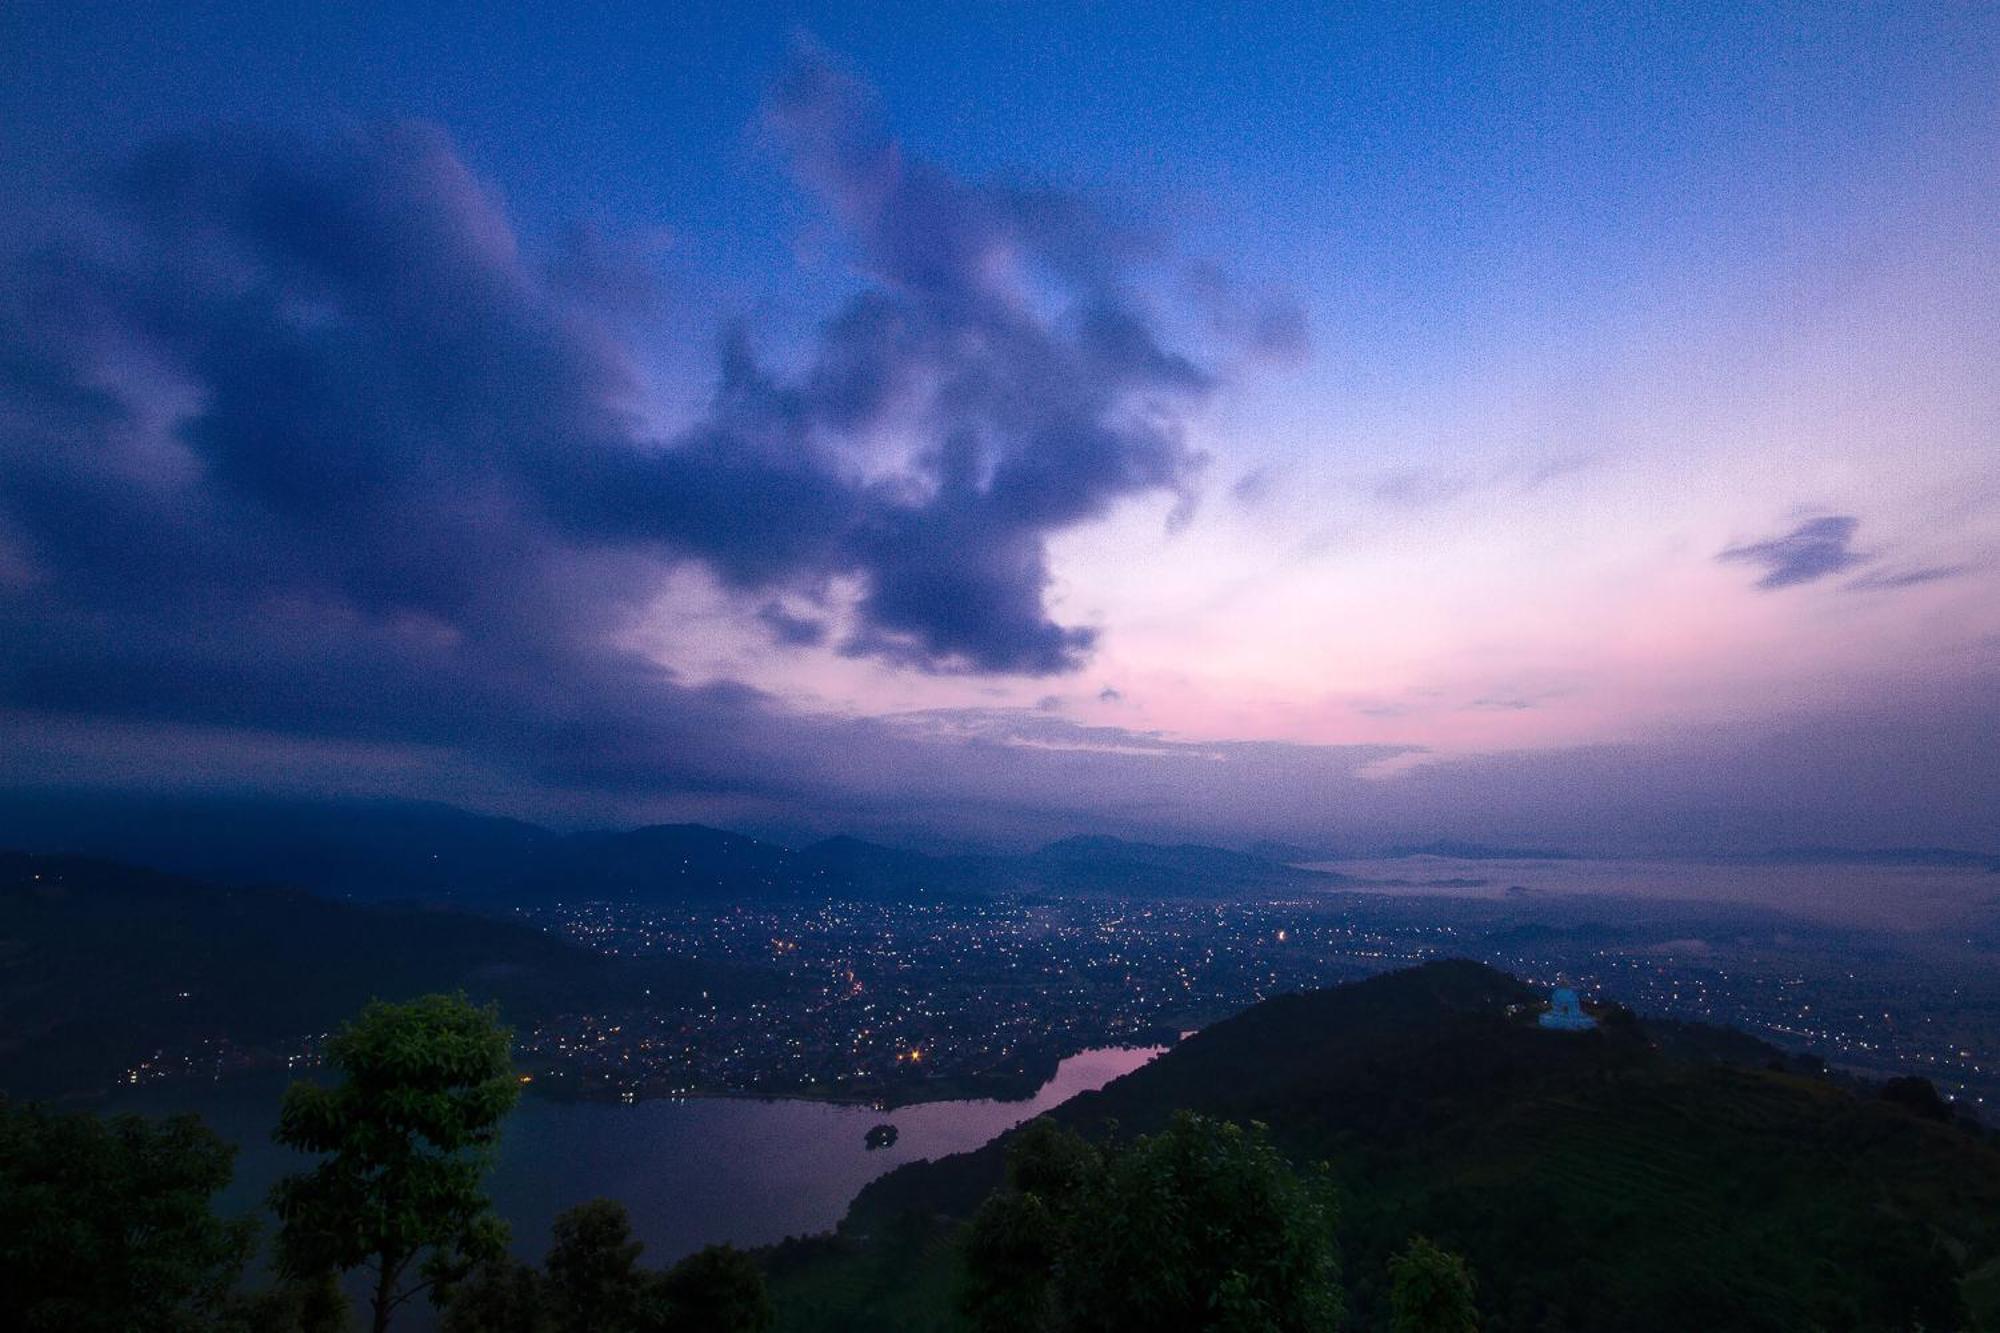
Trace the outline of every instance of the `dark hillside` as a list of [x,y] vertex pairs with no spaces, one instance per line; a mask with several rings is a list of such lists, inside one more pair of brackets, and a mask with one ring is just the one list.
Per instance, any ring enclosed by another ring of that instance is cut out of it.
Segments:
[[19,1096],[98,1090],[151,1051],[225,1034],[238,1043],[266,1042],[326,1030],[373,998],[403,998],[430,991],[462,989],[477,999],[497,1001],[510,1019],[602,1005],[649,987],[658,1002],[708,986],[763,984],[755,977],[687,960],[620,961],[576,947],[525,924],[441,909],[352,905],[281,890],[223,888],[99,861],[0,852],[0,1091]]
[[44,855],[84,856],[151,868],[229,887],[283,886],[356,901],[426,901],[505,911],[510,905],[589,900],[674,907],[811,897],[883,902],[976,898],[1009,891],[1215,897],[1327,889],[1350,882],[1338,875],[1300,869],[1266,857],[1199,845],[1157,845],[1100,837],[1072,838],[1024,855],[935,856],[840,835],[799,850],[725,830],[690,823],[567,833],[427,802],[182,796],[17,790],[0,792],[0,847]]
[[697,824],[651,825],[628,831],[573,834],[539,849],[507,891],[510,897],[522,900],[623,900],[663,903],[715,903],[797,893],[806,877],[797,855],[784,847]]
[[1227,895],[1247,891],[1319,891],[1349,883],[1347,877],[1328,872],[1309,870],[1251,854],[1195,844],[1168,845],[1128,841],[1106,836],[1077,836],[1049,844],[1028,856],[1013,859],[1017,874],[1029,883],[1051,890],[1086,893],[1138,893],[1153,896]]
[[834,896],[894,901],[921,901],[927,898],[975,898],[1013,887],[1014,879],[988,857],[938,857],[838,835],[807,847],[798,856],[810,886]]
[[188,796],[49,791],[0,791],[0,847],[41,854],[87,856],[150,868],[237,888],[278,883],[330,896],[366,899],[478,899],[517,875],[524,861],[557,841],[557,834],[529,823],[480,815],[439,803],[404,801],[313,801],[263,797]]
[[[1478,1272],[1489,1329],[1759,1329],[1956,1327],[1959,1278],[2000,1256],[2000,1155],[1975,1132],[1817,1079],[1764,1068],[1778,1053],[1747,1038],[1676,1033],[1664,1046],[1622,1011],[1608,1010],[1600,1030],[1574,1035],[1534,1027],[1535,991],[1480,964],[1448,961],[1329,990],[1277,998],[1201,1032],[1148,1066],[1052,1113],[1089,1133],[1150,1131],[1178,1108],[1267,1123],[1295,1160],[1329,1159],[1343,1187],[1343,1241],[1357,1326],[1376,1327],[1383,1316],[1382,1272],[1389,1254],[1417,1232],[1465,1253]],[[847,1223],[850,1239],[911,1227],[915,1218],[966,1215],[999,1180],[1003,1145],[901,1169],[864,1190]],[[821,1327],[847,1327],[831,1311]]]

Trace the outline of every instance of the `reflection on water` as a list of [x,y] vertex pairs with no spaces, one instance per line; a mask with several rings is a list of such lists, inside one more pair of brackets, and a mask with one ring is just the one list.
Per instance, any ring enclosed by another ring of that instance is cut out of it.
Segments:
[[[515,1252],[537,1261],[545,1249],[553,1216],[575,1203],[601,1195],[625,1203],[651,1264],[663,1264],[709,1243],[759,1244],[830,1229],[865,1182],[904,1162],[965,1151],[1080,1092],[1092,1090],[1146,1063],[1163,1048],[1089,1050],[1067,1059],[1030,1101],[940,1101],[887,1111],[793,1100],[705,1099],[618,1104],[562,1102],[527,1097],[507,1122],[491,1186],[497,1206],[513,1227]],[[260,1076],[211,1085],[161,1085],[120,1095],[106,1109],[158,1114],[191,1109],[240,1146],[236,1178],[223,1202],[231,1211],[258,1209],[272,1181],[306,1161],[269,1141],[284,1080]],[[886,1120],[899,1128],[895,1145],[871,1151],[863,1144],[867,1129]]]

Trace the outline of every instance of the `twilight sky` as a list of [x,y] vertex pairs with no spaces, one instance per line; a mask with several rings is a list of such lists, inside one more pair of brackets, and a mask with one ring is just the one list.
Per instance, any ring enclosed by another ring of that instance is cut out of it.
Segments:
[[1661,851],[1929,843],[2000,846],[2000,10],[1983,6],[1659,6],[625,5],[584,17],[571,7],[15,3],[0,22],[0,783],[409,795],[558,820],[689,818],[784,833],[845,829],[940,843],[1101,831],[1346,846],[1446,836]]

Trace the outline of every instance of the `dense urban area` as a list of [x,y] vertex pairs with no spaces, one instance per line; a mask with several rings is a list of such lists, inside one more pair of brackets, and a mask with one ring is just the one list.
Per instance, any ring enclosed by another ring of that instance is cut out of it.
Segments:
[[1540,983],[1565,982],[1639,1012],[1722,1024],[1871,1076],[1920,1071],[1972,1109],[2000,1094],[2000,1072],[1984,1054],[2000,1047],[2000,991],[1976,952],[1819,930],[1756,914],[1694,905],[1618,904],[1618,915],[1642,923],[1604,926],[1608,903],[1549,904],[1524,922],[1520,903],[1342,894],[1251,902],[1074,900],[910,905],[803,903],[697,911],[591,904],[536,909],[532,917],[558,933],[609,953],[697,956],[777,969],[786,984],[755,999],[710,998],[690,1009],[571,1016],[521,1034],[518,1051],[536,1077],[585,1095],[628,1098],[730,1092],[905,1100],[974,1093],[1026,1094],[1065,1056],[1091,1046],[1159,1043],[1275,994],[1337,983],[1438,956],[1473,956]]
[[[1724,1025],[1870,1078],[1920,1072],[1968,1111],[2000,1104],[2000,982],[1985,951],[1932,936],[1856,935],[1760,911],[1712,904],[1551,897],[1532,901],[1338,892],[1245,901],[1009,898],[915,903],[796,901],[689,908],[586,902],[516,909],[520,916],[559,936],[618,957],[696,958],[733,965],[728,981],[686,1003],[655,1003],[643,996],[617,1011],[570,1013],[526,1025],[516,1035],[516,1057],[539,1093],[626,1101],[671,1096],[786,1095],[889,1104],[963,1096],[1029,1096],[1066,1056],[1097,1046],[1161,1044],[1275,994],[1331,985],[1437,957],[1475,957],[1541,985],[1572,984],[1587,997],[1652,1015]],[[217,1038],[189,1048],[156,1052],[127,1071],[129,1083],[315,1063],[319,1037],[304,1038],[275,1053]]]

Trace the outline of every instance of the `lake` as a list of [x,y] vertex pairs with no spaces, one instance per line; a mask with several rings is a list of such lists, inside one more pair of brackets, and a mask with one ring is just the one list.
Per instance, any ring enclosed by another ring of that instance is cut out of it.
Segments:
[[[719,1098],[644,1101],[631,1105],[525,1097],[506,1124],[490,1186],[498,1209],[512,1225],[515,1252],[539,1262],[557,1212],[600,1195],[625,1203],[649,1265],[664,1265],[711,1242],[753,1246],[832,1228],[864,1183],[902,1163],[974,1149],[1020,1122],[1141,1066],[1165,1048],[1093,1048],[1062,1061],[1053,1077],[1029,1101],[962,1100],[909,1105],[890,1112],[810,1101]],[[225,1212],[259,1211],[270,1184],[309,1160],[269,1141],[284,1077],[251,1076],[219,1082],[162,1084],[113,1095],[102,1109],[155,1115],[191,1110],[240,1147],[235,1180],[221,1202]],[[869,1151],[863,1143],[867,1129],[883,1121],[896,1125],[900,1137],[892,1147]]]

